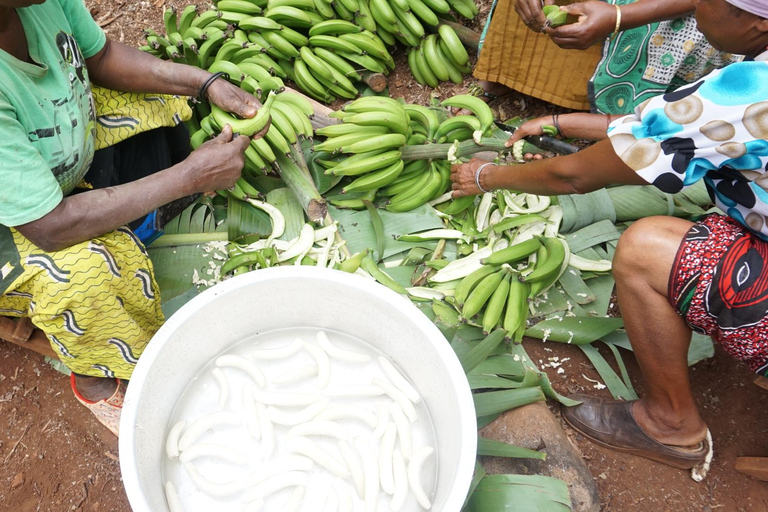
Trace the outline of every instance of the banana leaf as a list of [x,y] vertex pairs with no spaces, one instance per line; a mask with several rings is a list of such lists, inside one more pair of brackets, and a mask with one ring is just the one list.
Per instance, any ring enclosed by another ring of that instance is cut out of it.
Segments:
[[626,383],[618,376],[605,359],[595,347],[589,344],[580,345],[581,349],[590,360],[593,365],[616,400],[634,400],[638,398],[631,385],[631,382]]
[[487,416],[477,417],[477,425],[478,431],[492,422],[502,414],[500,413],[495,413]]
[[597,298],[590,288],[581,277],[581,271],[569,266],[559,279],[559,284],[568,295],[572,301],[582,305],[593,302]]
[[218,223],[215,214],[213,200],[209,197],[203,196],[194,203],[183,210],[180,214],[170,221],[163,228],[164,235],[178,234],[199,233],[203,233],[219,231],[226,231],[226,225],[222,224],[217,226]]
[[[714,356],[714,344],[710,336],[700,334],[693,332],[691,342],[689,347],[687,359],[688,359],[688,366],[691,366],[702,360],[710,358]],[[622,330],[618,330],[603,337],[602,340],[607,344],[617,346],[631,351],[632,347],[629,341],[626,331]]]
[[562,233],[567,233],[602,220],[606,220],[612,223],[634,220],[653,215],[669,215],[683,218],[687,218],[704,213],[712,204],[704,182],[700,181],[675,195],[666,194],[653,186],[617,186],[581,195],[558,195],[558,201],[563,209]]
[[521,387],[521,383],[513,380],[495,375],[473,374],[468,374],[467,377],[471,389],[515,389]]
[[578,253],[587,248],[610,241],[617,240],[620,235],[613,222],[609,220],[602,220],[597,222],[590,224],[576,231],[569,233],[565,237],[571,252]]
[[325,174],[326,169],[317,162],[318,159],[328,159],[332,158],[332,154],[328,152],[316,151],[312,151],[313,144],[311,140],[305,139],[301,144],[301,148],[311,177],[317,189],[320,194],[325,194],[340,182],[343,176],[336,176],[332,174]]
[[545,320],[526,330],[525,336],[578,345],[587,344],[599,339],[603,336],[623,327],[623,320],[619,318],[591,317],[564,317],[560,319],[551,319]]
[[368,211],[376,242],[376,251],[373,256],[375,261],[378,262],[383,259],[384,247],[385,240],[384,235],[384,229],[383,222],[376,207],[368,200],[363,200],[366,210]]
[[[406,242],[396,241],[394,237],[414,232],[443,227],[442,222],[431,207],[425,205],[410,212],[396,213],[378,210],[384,227],[384,251],[382,257],[384,258],[407,251],[414,247],[425,247],[434,249],[437,242]],[[347,242],[347,246],[353,254],[365,249],[375,248],[377,244],[376,237],[368,211],[343,210],[329,206],[329,213],[334,220],[338,221],[341,235]]]
[[540,388],[536,387],[525,388],[486,392],[482,393],[475,393],[473,397],[475,405],[477,417],[487,416],[499,413],[538,401],[545,401],[545,396]]
[[411,278],[416,270],[415,266],[410,265],[408,266],[400,266],[381,269],[385,272],[397,282],[404,287],[408,287],[412,286],[411,282]]
[[496,356],[490,356],[476,366],[472,373],[481,374],[510,375],[508,376],[522,376],[526,373],[522,362],[520,358],[516,358],[510,354]]
[[278,208],[285,218],[285,229],[283,234],[279,239],[288,241],[297,238],[305,222],[305,215],[303,209],[293,194],[287,187],[272,190],[265,196],[268,203]]
[[547,374],[538,368],[538,367],[530,358],[524,349],[522,344],[513,344],[510,348],[510,352],[519,359],[524,368],[527,370],[539,373],[541,377],[540,386],[546,396],[553,399],[566,406],[572,406],[581,403],[559,394],[555,391]]
[[483,456],[490,456],[512,458],[528,458],[542,460],[546,460],[546,453],[525,448],[494,440],[478,436],[478,455]]
[[613,296],[612,293],[615,285],[615,281],[612,274],[603,274],[605,275],[595,276],[586,281],[596,298],[590,303],[584,306],[588,314],[598,317],[605,317],[610,309]]
[[146,248],[153,265],[155,278],[160,289],[163,310],[167,318],[182,305],[199,292],[198,287],[192,283],[195,270],[202,279],[212,279],[207,273],[212,262],[221,265],[211,256],[215,253],[225,256],[223,251],[212,250],[207,244],[213,241],[227,240],[226,223],[217,224],[215,219],[218,206],[216,199],[204,196],[188,207],[164,228],[165,233]]
[[481,342],[465,354],[459,357],[460,362],[465,372],[469,373],[490,355],[493,350],[497,348],[507,334],[504,329],[499,328],[490,334]]
[[465,507],[481,480],[486,476],[486,472],[480,462],[476,460],[475,468],[468,493],[463,505]]
[[568,486],[564,481],[555,478],[538,475],[486,475],[479,483],[462,512],[569,512],[571,508]]
[[248,235],[255,234],[267,236],[272,232],[272,225],[269,215],[247,203],[239,200],[231,199],[228,203],[228,216],[227,221],[229,240],[235,240]]

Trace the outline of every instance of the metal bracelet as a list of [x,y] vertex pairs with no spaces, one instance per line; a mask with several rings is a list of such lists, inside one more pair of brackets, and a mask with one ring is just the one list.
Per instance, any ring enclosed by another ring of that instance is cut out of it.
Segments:
[[492,191],[488,190],[485,190],[480,184],[480,174],[485,167],[494,164],[491,162],[487,162],[483,164],[475,171],[475,182],[476,186],[480,191],[484,193],[488,193]]
[[227,81],[230,78],[228,74],[224,72],[213,73],[210,77],[209,76],[200,88],[197,98],[199,102],[203,102],[207,101],[206,96],[208,89],[215,80],[223,76]]

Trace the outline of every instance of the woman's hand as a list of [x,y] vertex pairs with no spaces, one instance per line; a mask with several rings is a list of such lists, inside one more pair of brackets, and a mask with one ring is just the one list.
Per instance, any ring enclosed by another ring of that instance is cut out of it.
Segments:
[[544,0],[543,4],[542,4],[541,0],[517,0],[515,4],[515,9],[523,22],[526,26],[535,32],[542,32],[546,22],[546,18],[542,11],[542,5],[554,5],[554,0]]
[[[476,175],[479,168],[483,165],[490,162],[477,158],[473,158],[467,163],[456,164],[451,167],[451,178],[453,191],[452,195],[453,199],[465,196],[476,195],[483,193],[482,189],[478,188]],[[481,175],[479,177],[480,184],[486,190],[490,189],[484,185],[483,177],[489,171],[490,165],[483,168]]]
[[544,116],[538,118],[532,119],[525,122],[518,128],[513,133],[509,139],[505,144],[506,147],[510,147],[519,140],[531,135],[544,135],[543,125],[555,126],[553,116]]
[[257,98],[247,92],[224,79],[216,79],[209,87],[207,91],[207,99],[221,108],[226,111],[237,115],[242,118],[251,118],[255,116],[261,104]]
[[553,28],[549,28],[545,31],[557,45],[564,49],[584,49],[604,40],[614,31],[616,20],[616,7],[601,1],[591,0],[586,2],[574,3],[561,7],[562,10],[566,10],[570,16],[578,16],[579,20],[575,23],[568,24]]
[[[544,116],[539,118],[533,119],[525,122],[516,130],[505,144],[506,147],[512,147],[514,143],[530,135],[544,135],[543,125],[547,125],[554,126],[553,116]],[[523,156],[524,160],[539,160],[544,158],[543,154],[525,153]]]
[[240,177],[245,161],[244,153],[251,141],[248,137],[241,135],[233,138],[232,128],[227,124],[218,136],[202,144],[197,150],[193,151],[185,161],[189,166],[190,171],[189,182],[196,192],[204,192],[231,188]]

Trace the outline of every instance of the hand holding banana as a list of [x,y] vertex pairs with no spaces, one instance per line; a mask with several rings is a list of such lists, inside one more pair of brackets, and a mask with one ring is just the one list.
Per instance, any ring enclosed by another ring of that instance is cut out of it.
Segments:
[[613,31],[615,27],[617,11],[615,5],[595,0],[590,0],[585,2],[575,3],[562,7],[560,12],[565,11],[568,16],[578,16],[578,22],[546,29],[546,32],[557,45],[565,49],[585,49],[597,43],[605,40]]
[[217,137],[204,143],[189,156],[182,164],[188,173],[183,180],[190,185],[191,193],[223,189],[227,189],[233,186],[241,176],[245,158],[244,154],[250,143],[250,138],[241,135],[234,138],[231,126],[227,125]]
[[485,183],[483,179],[491,169],[497,167],[494,163],[483,168],[479,178],[476,176],[481,166],[489,162],[477,158],[473,158],[467,163],[456,164],[451,167],[451,173],[450,177],[453,191],[452,197],[455,199],[460,197],[477,195],[483,193],[478,186],[478,179],[481,186],[486,190],[491,190]]
[[555,0],[545,0],[542,4],[541,0],[518,0],[515,4],[515,10],[527,27],[536,32],[541,32],[546,23],[546,17],[542,10],[542,5],[553,5]]
[[207,90],[207,98],[211,103],[216,105],[222,109],[244,119],[250,119],[255,117],[262,105],[257,98],[242,89],[227,81],[219,79],[214,81]]

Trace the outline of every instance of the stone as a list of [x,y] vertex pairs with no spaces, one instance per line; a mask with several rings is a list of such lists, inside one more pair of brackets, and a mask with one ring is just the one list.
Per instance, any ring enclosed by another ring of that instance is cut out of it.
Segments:
[[600,512],[600,499],[597,487],[593,477],[578,451],[569,440],[557,419],[544,402],[538,402],[508,411],[481,430],[480,435],[487,438],[530,449],[544,451],[547,455],[547,460],[483,457],[482,462],[487,474],[536,474],[554,477],[565,481],[569,487],[573,512]]
[[21,472],[17,474],[16,475],[12,481],[11,485],[12,489],[15,489],[23,485],[25,481],[25,476],[23,472]]

